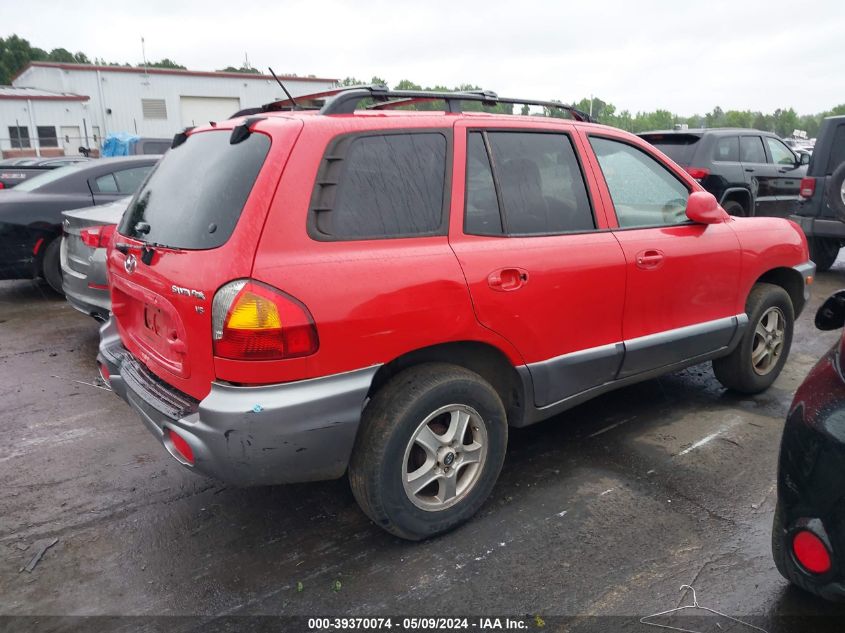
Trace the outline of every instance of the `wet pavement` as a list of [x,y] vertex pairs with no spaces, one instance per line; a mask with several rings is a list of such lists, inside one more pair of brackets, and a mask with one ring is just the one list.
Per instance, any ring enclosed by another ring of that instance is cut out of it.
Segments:
[[[493,495],[474,520],[450,534],[421,543],[406,543],[379,530],[358,509],[346,481],[237,490],[189,473],[171,459],[124,403],[99,385],[94,361],[99,327],[35,282],[0,282],[0,615],[207,615],[512,615],[584,617],[565,627],[601,621],[603,630],[649,631],[638,618],[689,602],[678,590],[683,583],[695,586],[700,604],[779,629],[772,617],[824,615],[845,618],[845,606],[826,603],[788,587],[773,566],[769,545],[778,443],[792,391],[839,335],[813,330],[812,317],[821,299],[845,284],[845,262],[818,276],[813,301],[798,321],[790,359],[773,389],[751,398],[722,390],[707,364],[612,393],[535,427],[511,431],[508,458]],[[31,573],[21,571],[39,547],[57,538]],[[23,631],[33,620],[0,619],[0,628]],[[172,619],[171,631],[193,621]]]

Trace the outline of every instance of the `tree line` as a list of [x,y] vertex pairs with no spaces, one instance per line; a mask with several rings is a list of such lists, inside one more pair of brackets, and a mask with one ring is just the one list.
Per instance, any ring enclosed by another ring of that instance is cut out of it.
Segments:
[[[578,109],[592,114],[597,121],[635,133],[659,129],[671,129],[677,125],[686,125],[691,128],[734,127],[759,129],[773,132],[782,137],[788,137],[796,130],[805,130],[810,138],[817,135],[822,119],[827,116],[845,114],[845,104],[838,105],[831,110],[814,114],[800,115],[792,108],[777,109],[772,113],[748,110],[723,110],[718,106],[703,115],[682,116],[665,109],[633,113],[626,109],[620,110],[613,104],[598,98],[584,98],[571,104]],[[48,61],[70,63],[181,69],[185,67],[168,58],[135,64],[111,62],[96,57],[92,60],[83,52],[72,52],[64,48],[55,48],[49,51],[33,46],[25,39],[13,34],[5,38],[0,37],[0,85],[9,85],[13,77],[32,61]],[[478,91],[480,86],[466,84],[450,87],[439,85],[425,87],[404,78],[392,87],[399,90]],[[513,106],[504,104],[491,107],[469,102],[464,104],[464,110],[513,114]],[[242,72],[260,74],[259,70],[245,61],[239,66],[227,66],[218,72]],[[346,86],[367,83],[389,85],[383,78],[373,76],[369,82],[348,76],[340,84]],[[421,110],[433,110],[442,108],[442,104],[435,102],[424,102],[405,107]],[[546,115],[567,117],[565,112],[551,109]],[[530,108],[522,107],[521,113],[528,114]],[[297,76],[289,72],[287,76]]]

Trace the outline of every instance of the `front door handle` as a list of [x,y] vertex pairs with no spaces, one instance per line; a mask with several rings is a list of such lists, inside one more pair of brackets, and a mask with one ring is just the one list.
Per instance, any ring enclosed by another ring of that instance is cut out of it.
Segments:
[[636,256],[636,264],[639,268],[648,270],[660,267],[664,261],[665,257],[662,251],[654,249],[650,249],[639,252]]
[[488,284],[493,290],[500,291],[511,291],[519,289],[528,282],[529,276],[527,271],[519,268],[503,268],[491,272],[488,276]]

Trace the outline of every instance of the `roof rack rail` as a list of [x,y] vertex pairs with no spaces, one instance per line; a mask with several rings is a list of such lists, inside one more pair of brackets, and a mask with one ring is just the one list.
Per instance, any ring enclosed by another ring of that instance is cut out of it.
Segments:
[[372,85],[361,85],[339,90],[333,95],[321,94],[325,96],[335,96],[332,100],[327,102],[320,110],[320,114],[328,115],[335,114],[351,114],[357,109],[360,102],[370,98],[378,103],[368,107],[372,109],[385,109],[427,101],[445,101],[447,112],[462,112],[461,102],[480,102],[483,106],[493,107],[500,104],[539,106],[546,108],[565,110],[577,121],[596,122],[590,115],[572,106],[554,101],[544,101],[528,99],[499,97],[495,92],[480,90],[456,91],[389,90],[386,86]]

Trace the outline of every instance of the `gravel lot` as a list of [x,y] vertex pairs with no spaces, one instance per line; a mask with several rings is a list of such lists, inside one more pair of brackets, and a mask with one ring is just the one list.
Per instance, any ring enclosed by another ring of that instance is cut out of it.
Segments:
[[[845,262],[818,277],[813,300],[798,322],[790,362],[772,390],[751,399],[723,391],[708,364],[612,393],[538,426],[512,431],[507,461],[493,496],[475,519],[449,535],[418,544],[403,542],[374,527],[357,508],[346,481],[239,490],[191,474],[172,461],[123,402],[98,385],[95,358],[99,327],[35,282],[0,282],[0,482],[0,616],[157,616],[502,614],[540,616],[549,622],[548,630],[586,630],[603,621],[602,630],[650,631],[638,618],[682,604],[681,584],[694,584],[701,605],[750,619],[770,631],[786,630],[783,617],[845,616],[845,607],[818,601],[788,587],[775,570],[769,552],[777,451],[785,412],[802,377],[839,335],[814,331],[811,320],[821,299],[845,284]],[[55,619],[4,617],[0,628],[17,631],[58,625]],[[58,539],[31,573],[22,570],[45,539]],[[168,630],[193,630],[196,619],[166,619]],[[135,631],[155,621],[142,619],[111,622]],[[90,629],[97,620],[70,619],[61,623]],[[585,617],[564,624],[555,615]]]

